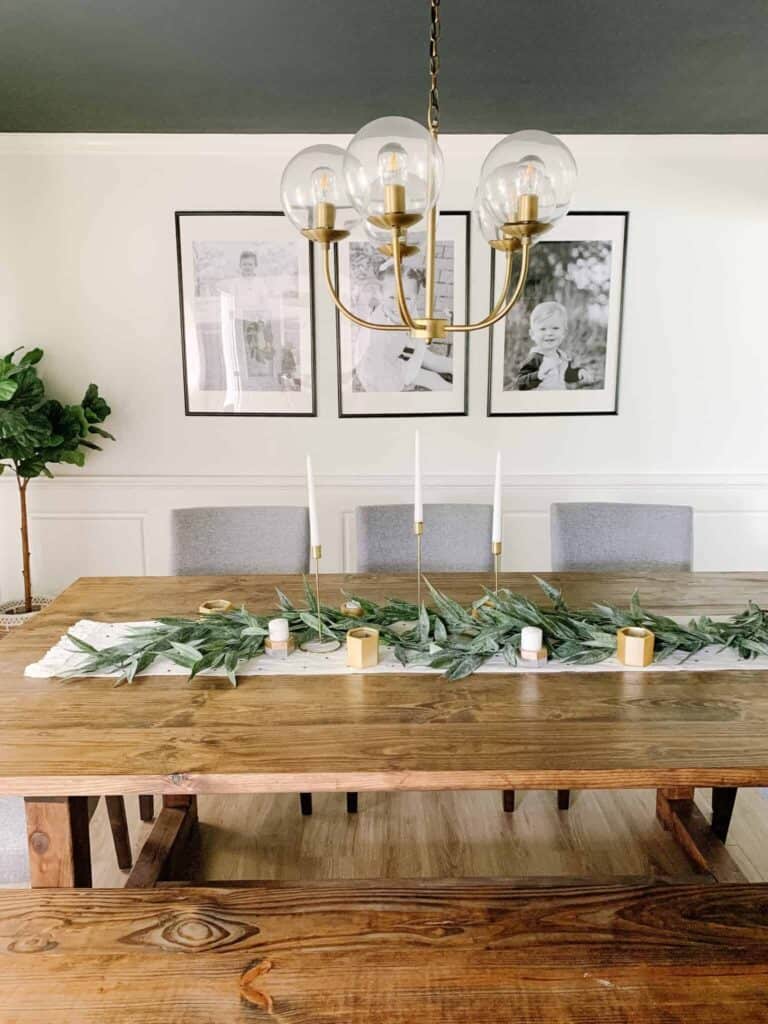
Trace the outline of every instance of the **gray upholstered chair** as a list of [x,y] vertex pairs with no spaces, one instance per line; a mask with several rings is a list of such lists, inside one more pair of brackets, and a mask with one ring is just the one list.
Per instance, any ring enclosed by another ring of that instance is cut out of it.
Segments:
[[554,503],[550,511],[552,565],[553,571],[613,571],[654,569],[690,571],[692,560],[693,532],[693,509],[689,506],[610,503]]
[[[424,531],[422,545],[422,565],[424,572],[455,571],[491,571],[493,566],[491,550],[492,509],[491,505],[457,504],[426,504],[424,508]],[[414,569],[413,505],[376,505],[358,507],[356,512],[358,572],[412,573]]]
[[[693,535],[693,511],[691,507],[653,504],[597,503],[553,503],[550,510],[551,560],[553,571],[616,571],[654,569],[690,572],[692,561]],[[570,790],[558,790],[558,808],[565,811],[570,806]],[[503,791],[505,810],[514,810],[514,791]]]
[[177,575],[203,575],[265,573],[302,573],[308,571],[309,553],[309,521],[306,507],[284,506],[243,507],[203,507],[172,510],[172,574]]
[[[177,575],[209,575],[263,573],[304,573],[308,571],[310,539],[308,509],[300,506],[237,506],[233,507],[203,507],[172,510],[172,574]],[[303,815],[312,815],[312,794],[300,793],[300,807]],[[356,794],[347,794],[347,808],[352,812],[356,811]]]

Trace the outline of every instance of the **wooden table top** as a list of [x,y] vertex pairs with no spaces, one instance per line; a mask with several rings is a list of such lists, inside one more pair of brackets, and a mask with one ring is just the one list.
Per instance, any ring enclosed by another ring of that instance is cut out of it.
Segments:
[[[276,585],[300,601],[302,582],[297,576],[82,578],[28,625],[0,643],[0,794],[72,796],[106,794],[484,788],[603,788],[768,785],[768,672],[755,670],[664,673],[651,670],[569,674],[481,674],[451,684],[435,674],[245,677],[234,690],[226,680],[202,679],[189,684],[180,676],[148,676],[116,689],[106,677],[66,681],[24,678],[24,666],[39,659],[78,618],[120,621],[194,612],[203,600],[220,596],[262,612],[274,607]],[[670,614],[734,613],[748,601],[768,604],[768,574],[656,574],[548,575],[574,607],[599,599],[625,605],[636,585],[647,608]],[[324,603],[338,603],[341,589],[370,597],[407,596],[414,588],[413,577],[325,576],[322,581]],[[433,584],[462,601],[471,601],[490,580],[481,574],[435,574]],[[533,576],[505,574],[501,583],[535,598],[539,592]]]
[[0,1020],[9,1024],[198,1024],[243,1022],[285,1024],[623,1024],[764,1024],[768,1018],[768,885],[650,886],[621,884],[553,886],[527,881],[443,881],[264,883],[249,888],[165,888],[145,890],[0,891]]

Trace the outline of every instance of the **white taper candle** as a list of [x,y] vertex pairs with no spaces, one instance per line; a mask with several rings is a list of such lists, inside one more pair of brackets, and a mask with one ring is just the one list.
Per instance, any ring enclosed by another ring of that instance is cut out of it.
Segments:
[[501,467],[501,451],[497,452],[495,474],[493,505],[492,534],[492,543],[501,543],[502,539],[502,490]]
[[414,523],[423,523],[423,502],[421,472],[421,458],[420,435],[418,429],[415,433],[414,462]]
[[310,544],[313,548],[321,545],[319,530],[316,498],[311,459],[307,454],[306,461],[307,484],[309,515],[310,537]]

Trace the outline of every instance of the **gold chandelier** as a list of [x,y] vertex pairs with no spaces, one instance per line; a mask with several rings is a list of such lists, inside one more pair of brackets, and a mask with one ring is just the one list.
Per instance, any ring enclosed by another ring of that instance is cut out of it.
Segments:
[[[474,323],[457,324],[435,315],[435,282],[437,209],[443,173],[443,156],[438,144],[439,124],[438,86],[440,19],[440,0],[430,0],[429,69],[430,84],[426,127],[413,120],[401,117],[383,117],[368,123],[354,136],[346,150],[330,145],[316,145],[300,151],[286,166],[281,183],[282,209],[304,236],[321,247],[324,275],[330,295],[341,314],[358,325],[376,331],[402,331],[427,342],[455,333],[483,330],[505,317],[521,296],[527,275],[531,246],[568,211],[576,179],[576,164],[568,148],[555,136],[539,131],[523,131],[507,136],[492,149],[483,163],[474,201],[473,220],[488,244],[507,258],[499,299],[486,317]],[[395,292],[401,323],[374,324],[358,316],[343,304],[331,271],[330,247],[347,238],[361,220],[367,234],[393,262]],[[403,283],[402,260],[420,251],[407,234],[426,218],[426,232],[424,316],[416,316],[408,306]],[[513,288],[513,256],[519,250],[520,260]]]

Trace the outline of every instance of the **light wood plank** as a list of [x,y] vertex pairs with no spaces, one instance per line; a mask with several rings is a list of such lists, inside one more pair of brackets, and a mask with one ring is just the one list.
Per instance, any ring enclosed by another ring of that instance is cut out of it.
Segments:
[[[122,620],[161,614],[192,614],[205,597],[225,596],[261,611],[272,605],[277,584],[299,599],[301,580],[281,577],[81,579],[35,620],[4,643],[0,663],[0,793],[51,795],[149,793],[167,794],[464,788],[468,789],[593,788],[768,785],[768,673],[757,671],[664,674],[659,672],[575,673],[571,675],[479,676],[451,684],[435,676],[321,677],[261,677],[244,679],[235,691],[225,681],[199,680],[190,685],[178,677],[149,677],[116,690],[103,678],[69,681],[23,679],[23,669],[80,616]],[[638,584],[648,607],[671,613],[736,611],[750,599],[766,604],[768,577],[764,574],[649,574],[551,576],[575,606],[600,598],[622,603]],[[381,598],[405,592],[408,577],[328,577],[323,581],[327,601],[339,600],[341,589]],[[486,579],[476,574],[435,576],[435,583],[463,601],[475,596]],[[532,596],[538,589],[532,577],[507,575],[502,582]]]
[[471,881],[268,884],[239,889],[219,888],[30,893],[0,892],[0,1007],[15,1024],[79,1020],[83,1024],[120,1020],[128,1024],[187,1024],[192,1021],[290,1020],[296,1024],[363,1024],[466,1024],[470,1022],[584,1024],[588,1022],[709,1024],[726,1019],[735,1024],[763,1024],[768,1018],[768,887],[611,885],[544,888],[514,882]]

